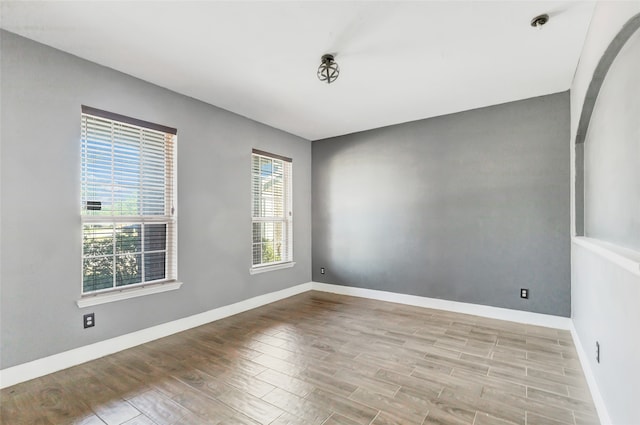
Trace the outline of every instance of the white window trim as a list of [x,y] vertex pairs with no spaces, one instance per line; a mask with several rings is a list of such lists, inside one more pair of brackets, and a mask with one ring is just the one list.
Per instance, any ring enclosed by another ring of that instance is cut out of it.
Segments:
[[296,263],[292,261],[290,262],[285,262],[273,264],[272,262],[267,265],[250,267],[249,271],[251,275],[258,274],[266,272],[294,267]]
[[[289,207],[288,217],[252,217],[252,223],[263,221],[267,222],[278,221],[283,223],[291,234],[293,234],[293,204],[292,200],[293,192],[292,188],[293,184],[293,172],[292,159],[284,157],[264,151],[252,149],[252,157],[254,154],[274,159],[279,159],[289,163],[290,167],[290,179],[286,192],[287,203]],[[251,275],[288,268],[295,266],[294,256],[293,237],[289,240],[290,259],[277,263],[272,263],[252,265],[249,269]],[[253,206],[253,190],[251,193],[251,201]]]
[[[98,223],[103,222],[105,218],[110,218],[109,222],[128,222],[131,217],[135,222],[152,223],[164,223],[173,225],[173,247],[166,246],[167,254],[172,249],[172,255],[167,255],[166,260],[174,270],[174,276],[170,280],[152,281],[95,291],[85,293],[82,277],[83,271],[81,267],[80,292],[80,298],[76,302],[79,308],[87,307],[150,294],[164,292],[179,289],[183,283],[177,280],[178,273],[177,224],[177,174],[178,156],[177,143],[177,130],[169,127],[162,126],[133,118],[88,107],[82,105],[82,114],[95,115],[112,120],[167,133],[173,134],[172,175],[172,196],[173,204],[169,221],[155,216],[114,216],[110,217],[102,216],[91,216],[81,215],[82,224],[94,222]],[[84,261],[84,253],[81,253],[81,261]]]
[[143,284],[132,288],[124,287],[121,289],[98,293],[84,295],[76,301],[78,308],[82,308],[133,298],[158,293],[170,291],[179,289],[183,283],[179,281],[171,281],[152,284]]

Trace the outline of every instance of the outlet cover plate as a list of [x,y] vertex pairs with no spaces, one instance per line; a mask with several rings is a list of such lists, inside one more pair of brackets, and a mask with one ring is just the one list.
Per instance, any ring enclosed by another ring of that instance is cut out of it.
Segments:
[[93,313],[90,313],[83,315],[83,325],[85,329],[91,327],[95,326],[95,314]]

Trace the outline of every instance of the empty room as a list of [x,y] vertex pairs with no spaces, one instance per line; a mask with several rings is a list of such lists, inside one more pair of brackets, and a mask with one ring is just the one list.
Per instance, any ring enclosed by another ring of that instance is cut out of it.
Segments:
[[640,1],[498,1],[0,1],[0,423],[8,425],[381,425],[385,424],[520,425],[640,425]]

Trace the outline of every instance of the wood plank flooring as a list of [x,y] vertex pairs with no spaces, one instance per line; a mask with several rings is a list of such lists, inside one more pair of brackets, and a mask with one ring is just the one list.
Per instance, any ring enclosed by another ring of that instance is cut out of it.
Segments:
[[310,292],[2,390],[0,394],[2,424],[165,425],[235,424],[307,425],[459,424],[476,425],[596,425],[599,421],[569,332],[441,311],[316,292]]

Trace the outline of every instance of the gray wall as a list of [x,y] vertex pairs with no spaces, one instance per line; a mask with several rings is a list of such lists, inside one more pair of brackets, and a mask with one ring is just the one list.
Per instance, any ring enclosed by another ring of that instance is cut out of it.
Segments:
[[[570,170],[568,141],[569,135],[569,98],[566,92],[314,142],[312,146],[313,168],[312,186],[313,200],[313,280],[436,298],[566,316],[570,316]],[[519,299],[519,288],[530,288],[530,300]],[[320,275],[320,267],[326,267],[326,275]]]
[[[623,267],[602,254],[602,244],[597,251],[589,248],[589,239],[584,239],[572,246],[572,293],[573,321],[580,343],[587,353],[588,369],[592,372],[609,415],[611,424],[640,424],[640,411],[637,404],[640,399],[640,340],[637,328],[640,321],[640,272],[638,256],[627,258],[629,267]],[[640,209],[640,29],[636,31],[617,55],[608,72],[598,95],[585,142],[586,211],[587,235],[640,251],[638,222]],[[593,23],[606,23],[617,30],[610,22],[615,22],[616,12],[613,5],[599,3],[595,11],[591,29],[583,50],[589,54],[600,54],[599,44],[608,45],[612,37]],[[597,363],[594,355],[596,340],[601,344],[601,362]],[[640,13],[640,5],[635,3],[633,13]],[[578,68],[579,74],[590,71]]]
[[636,31],[619,52],[605,78],[596,102],[584,144],[585,220],[585,236],[596,238],[640,251],[640,31]]
[[[1,293],[1,369],[56,353],[198,313],[255,296],[309,281],[311,252],[310,142],[220,109],[3,31],[1,35],[1,246],[0,265]],[[179,279],[185,283],[179,290],[81,309],[74,302],[80,297],[81,279],[80,174],[80,108],[82,104],[178,128],[178,143]],[[293,268],[251,276],[250,155],[253,147],[293,158],[294,186],[294,253],[297,264]],[[82,329],[82,314],[96,312],[96,326],[87,330]]]

